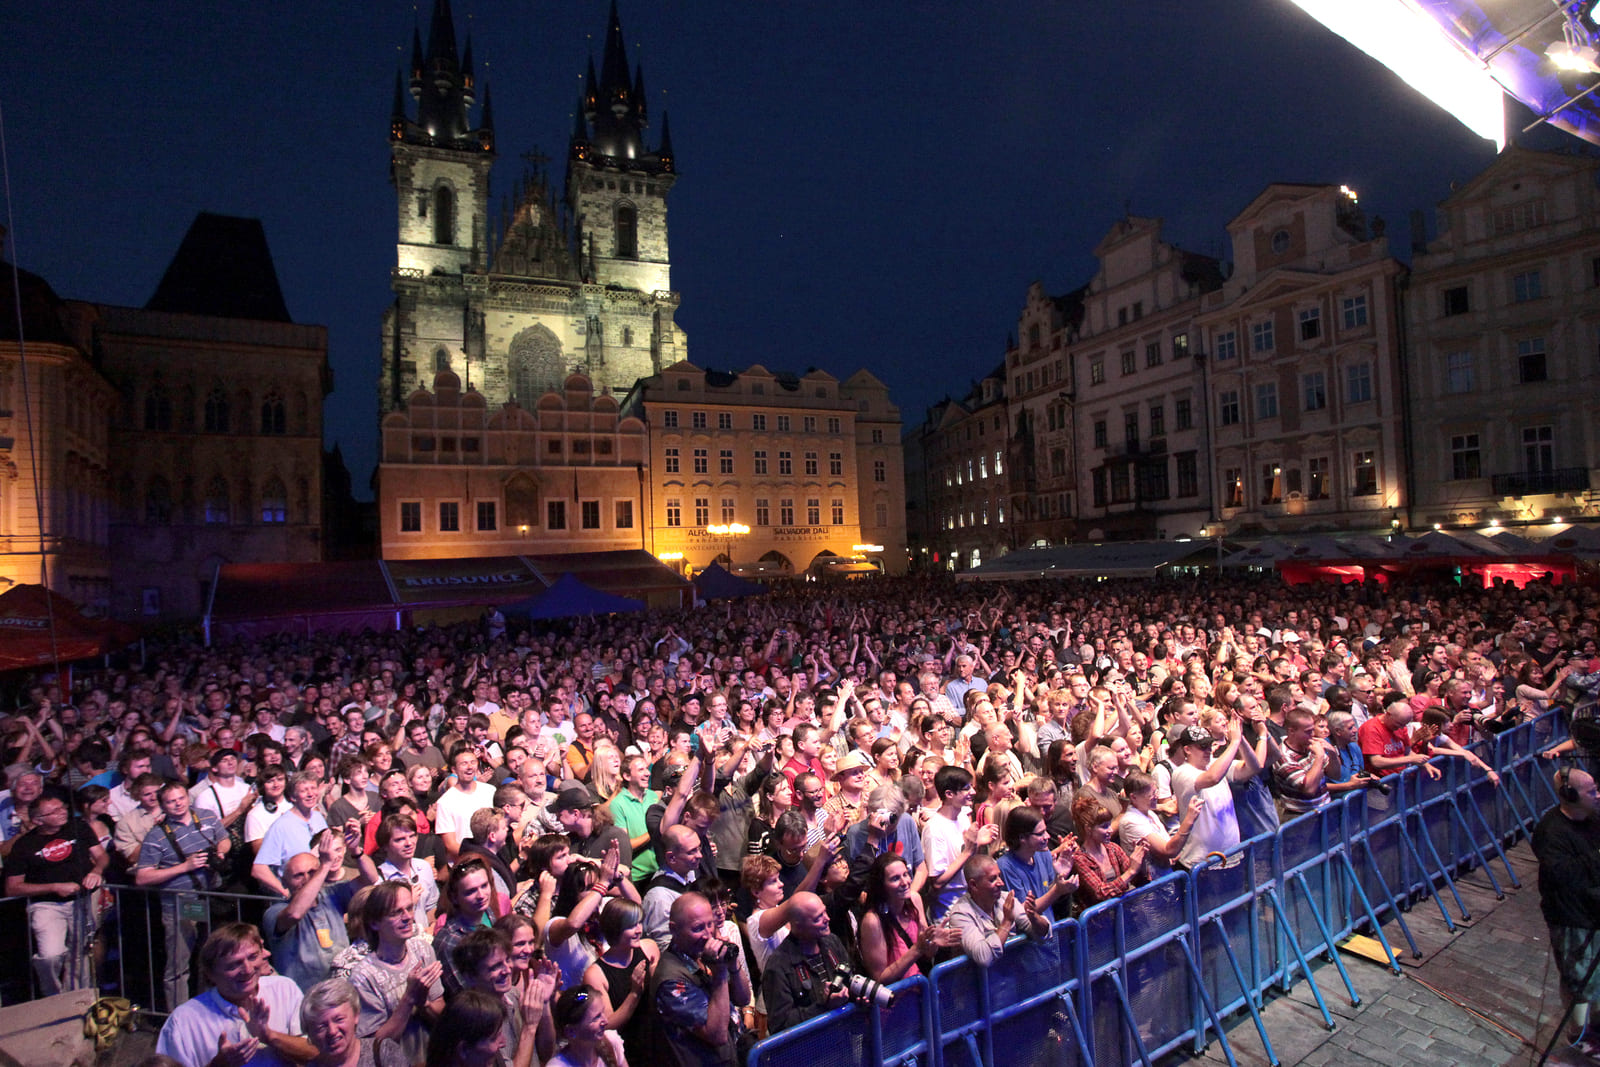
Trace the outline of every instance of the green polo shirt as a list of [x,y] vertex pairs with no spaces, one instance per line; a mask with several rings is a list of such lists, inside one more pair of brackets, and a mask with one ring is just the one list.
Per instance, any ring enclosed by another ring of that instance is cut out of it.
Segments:
[[[647,833],[646,810],[661,799],[656,791],[647,789],[642,798],[635,798],[627,788],[623,788],[610,802],[611,809],[615,824],[626,832],[631,839]],[[658,860],[654,849],[648,846],[634,850],[630,873],[631,880],[641,884],[653,876],[658,869]]]

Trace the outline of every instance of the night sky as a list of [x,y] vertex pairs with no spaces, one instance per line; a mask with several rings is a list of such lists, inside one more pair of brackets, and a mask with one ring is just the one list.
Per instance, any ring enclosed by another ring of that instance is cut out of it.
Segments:
[[[630,55],[644,63],[655,145],[662,111],[669,108],[680,181],[668,201],[674,276],[692,361],[717,368],[824,369],[842,378],[864,365],[887,382],[909,428],[943,395],[959,395],[998,362],[1032,280],[1059,294],[1091,276],[1093,246],[1123,212],[1164,217],[1168,241],[1230,259],[1224,226],[1271,180],[1346,183],[1388,224],[1393,250],[1408,260],[1410,210],[1431,207],[1491,160],[1493,148],[1284,0],[923,2],[807,3],[737,0],[623,0],[620,10]],[[10,177],[8,257],[45,276],[64,297],[142,306],[198,210],[262,218],[292,317],[328,326],[336,390],[328,400],[327,439],[341,444],[363,496],[375,455],[379,329],[394,257],[394,199],[387,181],[387,125],[395,72],[407,60],[414,19],[426,29],[432,2],[244,0],[12,0],[0,7],[0,93]],[[522,154],[538,147],[561,165],[587,55],[601,58],[607,0],[455,0],[459,39],[471,33],[479,80],[492,86],[497,140],[496,201],[521,172]]]

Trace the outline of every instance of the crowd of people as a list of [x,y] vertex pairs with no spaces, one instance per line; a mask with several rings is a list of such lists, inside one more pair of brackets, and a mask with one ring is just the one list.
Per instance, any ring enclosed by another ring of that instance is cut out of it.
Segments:
[[129,973],[129,928],[147,923],[154,1006],[167,1012],[157,1051],[183,1067],[305,1063],[332,1065],[735,1064],[749,1044],[961,953],[987,966],[1020,942],[1048,943],[1053,922],[1210,856],[1415,764],[1435,776],[1444,760],[1464,760],[1494,778],[1472,745],[1564,703],[1584,714],[1600,691],[1600,591],[1585,586],[1284,586],[1275,579],[966,585],[924,576],[829,588],[805,587],[668,614],[592,618],[530,629],[491,615],[480,623],[400,632],[261,638],[208,648],[177,640],[66,691],[47,679],[25,688],[0,728],[8,790],[0,799],[6,896],[25,898],[40,994]]

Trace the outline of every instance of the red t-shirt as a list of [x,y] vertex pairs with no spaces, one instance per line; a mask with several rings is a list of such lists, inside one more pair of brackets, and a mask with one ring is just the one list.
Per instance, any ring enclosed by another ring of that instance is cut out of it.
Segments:
[[1374,716],[1361,725],[1358,734],[1360,748],[1365,758],[1365,770],[1381,775],[1399,773],[1399,768],[1380,770],[1373,766],[1371,756],[1381,756],[1391,758],[1405,757],[1410,752],[1406,737],[1410,725],[1397,732],[1391,731],[1382,716]]

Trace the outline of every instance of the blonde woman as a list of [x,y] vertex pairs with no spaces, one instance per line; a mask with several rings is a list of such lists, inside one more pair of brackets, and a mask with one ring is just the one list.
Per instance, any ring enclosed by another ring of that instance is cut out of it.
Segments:
[[615,743],[605,737],[595,741],[590,773],[590,783],[593,790],[603,803],[615,796],[622,786],[622,755]]

